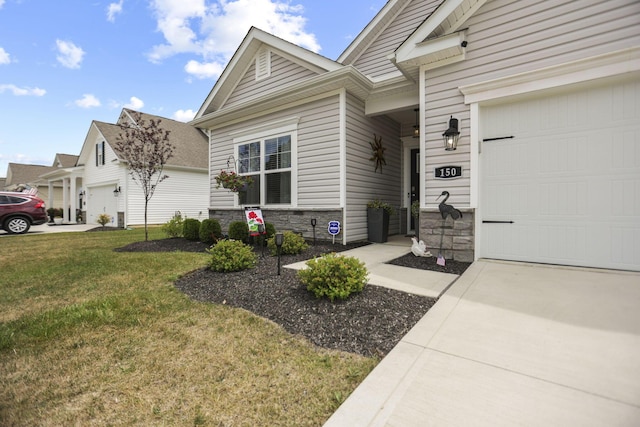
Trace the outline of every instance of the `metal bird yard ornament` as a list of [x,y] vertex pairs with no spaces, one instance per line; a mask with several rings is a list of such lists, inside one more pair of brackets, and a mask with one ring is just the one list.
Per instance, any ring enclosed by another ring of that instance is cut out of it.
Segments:
[[382,174],[382,165],[387,165],[384,157],[384,153],[385,149],[382,142],[382,136],[377,136],[374,132],[374,141],[370,143],[371,148],[373,153],[372,157],[368,160],[375,161],[376,165],[375,166],[375,172],[377,172],[379,166]]
[[450,193],[444,190],[436,200],[436,201],[443,197],[445,198],[440,202],[439,206],[439,210],[443,221],[441,228],[441,233],[440,246],[438,255],[437,260],[437,264],[444,267],[446,263],[445,259],[441,253],[442,249],[443,235],[447,217],[451,217],[454,221],[463,217],[462,212],[451,205],[445,203],[450,196]]
[[450,193],[446,191],[443,191],[440,196],[436,200],[436,201],[444,196],[444,199],[440,202],[439,206],[439,210],[443,219],[446,220],[447,216],[451,216],[455,220],[463,217],[461,211],[455,208],[451,205],[446,204],[446,202],[450,196]]

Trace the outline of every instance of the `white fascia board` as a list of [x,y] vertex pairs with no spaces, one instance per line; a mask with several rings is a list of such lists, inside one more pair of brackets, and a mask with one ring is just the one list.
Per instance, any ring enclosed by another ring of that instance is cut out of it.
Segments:
[[416,105],[419,104],[419,96],[416,90],[411,92],[397,93],[390,94],[385,97],[380,97],[367,100],[365,104],[365,115],[368,116],[376,115],[390,112],[403,110]]
[[412,52],[416,46],[427,39],[439,25],[447,19],[465,0],[445,0],[429,17],[395,52],[396,62],[400,62],[404,60],[399,58],[410,58],[414,56]]
[[418,66],[423,65],[430,65],[430,68],[436,68],[441,62],[448,61],[447,64],[454,58],[463,58],[465,51],[462,45],[466,38],[466,31],[461,31],[449,35],[426,41],[417,45],[409,52],[410,56],[404,57],[395,56],[398,63],[407,63]]

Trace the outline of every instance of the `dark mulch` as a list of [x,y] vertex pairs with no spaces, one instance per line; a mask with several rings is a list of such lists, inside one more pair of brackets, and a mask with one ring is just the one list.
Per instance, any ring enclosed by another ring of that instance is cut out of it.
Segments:
[[[282,267],[278,276],[277,257],[269,255],[269,251],[256,249],[259,259],[257,268],[231,273],[218,273],[205,268],[189,273],[176,282],[175,287],[195,300],[228,305],[245,309],[281,325],[288,331],[305,337],[318,346],[371,356],[384,357],[435,303],[434,299],[371,285],[366,286],[362,292],[351,296],[347,300],[331,302],[325,299],[316,299],[299,281],[296,271]],[[206,249],[208,245],[179,238],[173,238],[144,242],[137,242],[117,250],[123,252],[150,251],[177,251],[200,252]],[[341,252],[367,243],[341,245],[322,242],[312,246],[302,255],[282,255],[281,266],[305,260],[331,252]],[[396,265],[427,270],[444,271],[435,264],[435,258],[419,258],[411,254],[390,262]],[[458,274],[470,264],[447,260],[448,272]]]

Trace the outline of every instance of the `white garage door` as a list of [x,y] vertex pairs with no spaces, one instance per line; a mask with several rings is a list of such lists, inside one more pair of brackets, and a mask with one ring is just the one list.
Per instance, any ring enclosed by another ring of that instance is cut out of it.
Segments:
[[114,185],[111,185],[88,188],[87,211],[88,216],[87,221],[88,224],[97,224],[97,219],[100,214],[105,213],[111,216],[112,222],[108,226],[117,226],[117,203],[118,199],[113,195]]
[[482,142],[480,158],[479,257],[630,270],[640,270],[640,79],[632,81],[602,84],[587,89],[582,88],[569,92],[481,109],[481,131],[484,139],[514,137]]

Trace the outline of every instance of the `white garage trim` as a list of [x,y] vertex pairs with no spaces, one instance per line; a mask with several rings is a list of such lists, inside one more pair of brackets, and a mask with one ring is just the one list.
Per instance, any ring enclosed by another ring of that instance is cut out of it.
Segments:
[[550,89],[577,83],[625,74],[640,71],[640,47],[631,48],[562,64],[496,79],[459,87],[460,91],[465,95],[464,100],[466,104],[478,103]]

